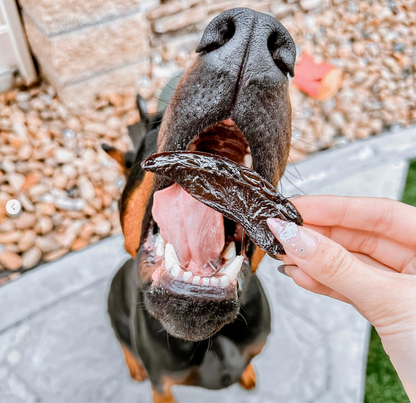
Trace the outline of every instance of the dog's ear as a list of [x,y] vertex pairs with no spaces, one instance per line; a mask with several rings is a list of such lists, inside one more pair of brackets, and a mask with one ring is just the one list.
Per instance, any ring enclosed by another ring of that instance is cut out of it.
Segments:
[[134,258],[136,256],[140,243],[142,232],[142,223],[145,215],[146,209],[152,189],[153,181],[153,174],[149,172],[145,172],[142,168],[140,173],[137,167],[141,165],[139,164],[134,166],[130,174],[129,179],[134,176],[136,180],[131,180],[127,183],[122,196],[120,208],[120,218],[123,234],[125,239],[124,244],[126,251]]
[[130,170],[134,163],[135,157],[135,151],[129,151],[125,153],[114,147],[104,143],[101,148],[112,158],[118,163],[123,170],[126,177],[129,175]]
[[132,257],[136,256],[140,243],[142,232],[142,224],[151,193],[153,184],[153,174],[149,172],[144,171],[140,163],[151,154],[157,151],[157,140],[159,129],[151,131],[147,134],[143,143],[138,151],[134,162],[132,166],[121,198],[120,209],[120,219],[123,233],[125,240],[125,249]]
[[137,95],[136,100],[137,109],[138,109],[140,117],[140,121],[144,124],[148,126],[150,122],[149,115],[147,108],[146,101],[139,95]]

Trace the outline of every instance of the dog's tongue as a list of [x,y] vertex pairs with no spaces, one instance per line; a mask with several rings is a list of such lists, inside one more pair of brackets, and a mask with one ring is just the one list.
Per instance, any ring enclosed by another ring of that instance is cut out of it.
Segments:
[[194,272],[204,267],[210,261],[218,258],[224,247],[225,242],[223,216],[218,212],[198,201],[185,191],[177,183],[163,190],[155,192],[154,197],[152,212],[153,217],[159,227],[162,238],[173,245],[183,266]]

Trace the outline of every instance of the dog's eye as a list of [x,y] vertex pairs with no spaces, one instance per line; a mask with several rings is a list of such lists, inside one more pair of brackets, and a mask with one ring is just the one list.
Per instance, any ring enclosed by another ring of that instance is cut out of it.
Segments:
[[196,51],[198,53],[202,52],[206,54],[218,49],[224,45],[234,36],[235,32],[235,26],[233,20],[227,20],[220,25],[214,28],[216,32],[212,32],[208,35],[204,35]]
[[291,64],[292,55],[287,55],[288,51],[286,44],[285,38],[276,31],[269,36],[267,45],[271,55],[276,65],[282,72],[286,77],[289,75],[293,77],[294,73],[294,67],[292,63]]

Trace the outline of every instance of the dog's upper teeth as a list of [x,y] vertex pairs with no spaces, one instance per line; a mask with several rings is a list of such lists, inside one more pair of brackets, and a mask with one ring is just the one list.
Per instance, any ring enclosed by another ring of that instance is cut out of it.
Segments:
[[199,284],[200,280],[201,277],[197,275],[196,275],[193,280],[193,284],[195,284],[195,285]]
[[174,264],[172,268],[171,267],[171,272],[170,272],[172,277],[175,278],[177,278],[180,274],[182,270],[178,264]]
[[183,276],[183,280],[187,282],[189,281],[192,276],[192,272],[188,271],[187,271],[185,272],[184,272]]
[[236,256],[236,249],[235,242],[233,241],[231,242],[230,242],[226,249],[224,251],[222,255],[223,258],[228,261],[232,261]]
[[159,233],[156,238],[155,245],[156,256],[162,256],[165,254],[165,250],[164,241],[161,235]]
[[240,255],[236,257],[235,257],[233,261],[227,266],[225,270],[221,272],[228,277],[231,283],[237,276],[240,271],[241,268],[244,260],[244,256]]
[[210,281],[210,279],[205,277],[202,278],[202,283],[203,285],[208,286]]
[[170,270],[176,263],[179,267],[180,264],[178,259],[174,248],[172,244],[168,243],[167,242],[165,249],[165,269]]
[[252,166],[252,156],[250,154],[246,154],[244,157],[244,164],[246,167],[251,168]]

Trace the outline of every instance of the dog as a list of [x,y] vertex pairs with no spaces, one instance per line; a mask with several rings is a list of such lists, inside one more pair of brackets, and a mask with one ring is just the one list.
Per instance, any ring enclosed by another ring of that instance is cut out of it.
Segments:
[[[289,76],[293,76],[296,50],[292,37],[280,23],[269,15],[240,7],[223,12],[208,25],[196,50],[197,59],[181,78],[165,111],[152,116],[147,113],[144,101],[138,96],[138,107],[142,121],[128,128],[136,150],[125,154],[109,146],[102,147],[123,166],[127,179],[120,203],[120,216],[126,249],[132,257],[120,268],[112,281],[108,301],[108,312],[116,335],[121,345],[131,377],[139,382],[149,378],[152,386],[154,402],[176,402],[171,389],[173,385],[190,385],[213,389],[221,389],[238,382],[247,390],[255,387],[256,379],[251,360],[263,349],[270,331],[270,312],[267,298],[255,273],[264,253],[247,238],[240,226],[206,207],[204,211],[175,185],[163,178],[144,171],[139,163],[154,152],[191,150],[220,155],[252,168],[276,187],[283,174],[288,160],[291,136],[291,106],[288,92]],[[215,264],[228,268],[238,254],[243,256],[237,276],[225,285],[218,281]],[[174,279],[165,269],[169,259],[187,267],[186,273]],[[174,195],[166,193],[170,186],[176,186]],[[177,243],[172,248],[172,238]]]

